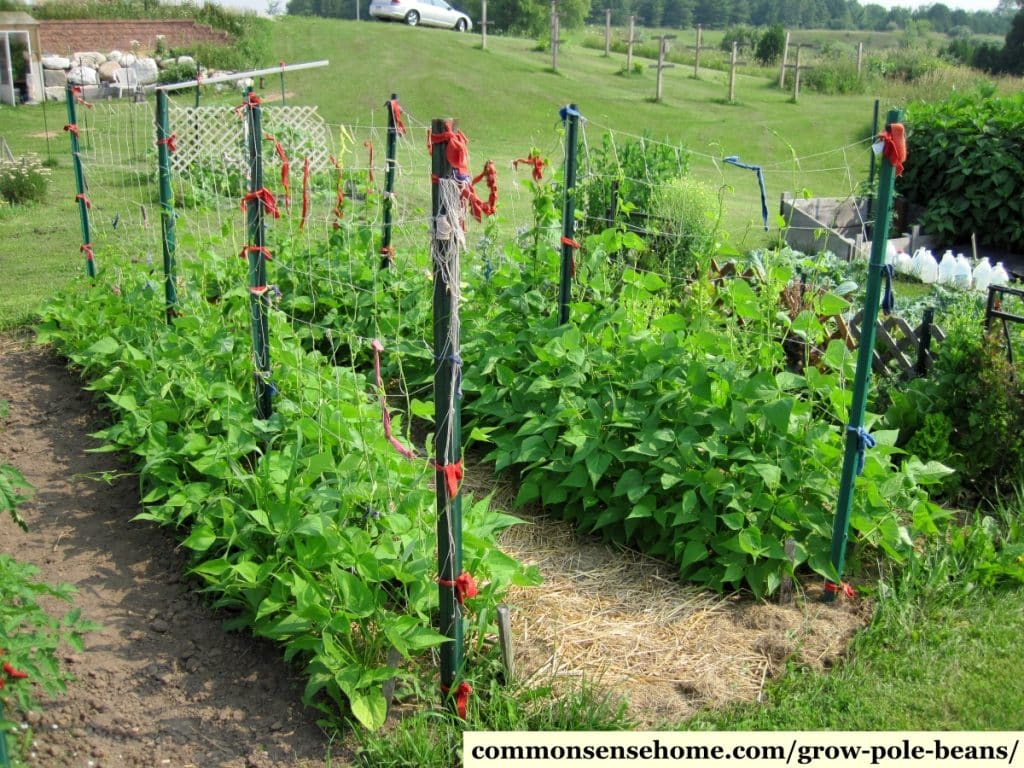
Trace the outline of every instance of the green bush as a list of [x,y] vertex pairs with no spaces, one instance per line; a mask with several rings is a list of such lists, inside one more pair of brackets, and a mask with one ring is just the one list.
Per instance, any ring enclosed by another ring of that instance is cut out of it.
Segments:
[[801,75],[803,85],[809,89],[830,95],[864,93],[866,80],[858,76],[856,63],[845,56],[834,56],[821,61]]
[[717,189],[712,185],[688,176],[669,180],[658,187],[652,200],[652,211],[660,223],[658,236],[651,245],[650,259],[653,263],[643,265],[648,268],[673,275],[679,275],[691,268],[695,256],[709,255],[714,252],[720,229],[722,210],[721,200]]
[[908,47],[888,50],[877,56],[869,57],[867,61],[868,71],[887,79],[913,82],[944,66],[943,60],[926,49],[918,47]]
[[[604,134],[600,146],[581,147],[580,154],[581,173],[577,189],[578,208],[586,212],[586,219],[583,228],[585,234],[596,234],[620,221],[631,229],[646,230],[651,226],[648,220],[652,210],[652,197],[659,186],[686,173],[689,160],[685,150],[643,137],[616,144],[611,134]],[[616,212],[615,221],[610,221],[608,214],[613,208]]]
[[196,73],[195,65],[176,62],[167,66],[159,72],[158,82],[161,84],[179,83],[195,79]]
[[916,379],[890,393],[891,403],[885,416],[889,426],[900,430],[899,444],[923,459],[940,461],[958,470],[958,477],[946,479],[943,489],[950,496],[962,488],[973,495],[985,498],[1008,494],[1016,488],[1024,471],[1024,391],[1021,384],[1024,367],[1009,362],[1002,341],[996,337],[983,335],[980,311],[951,317],[946,329],[947,337],[939,347],[932,374],[927,378]]
[[44,166],[36,155],[30,154],[14,160],[0,160],[0,197],[12,204],[20,204],[32,202],[41,202],[45,197],[50,170]]
[[948,242],[968,241],[972,233],[980,233],[988,244],[1019,251],[1024,247],[1024,144],[1019,140],[1024,128],[1024,93],[996,97],[991,87],[979,87],[968,93],[955,93],[940,103],[914,103],[908,108],[906,120],[908,127],[908,158],[905,172],[897,181],[897,191],[910,202],[925,206],[926,212],[919,222],[923,230]]
[[775,64],[780,58],[785,45],[785,31],[781,24],[775,24],[765,31],[758,41],[756,46],[755,57],[760,64],[765,66]]

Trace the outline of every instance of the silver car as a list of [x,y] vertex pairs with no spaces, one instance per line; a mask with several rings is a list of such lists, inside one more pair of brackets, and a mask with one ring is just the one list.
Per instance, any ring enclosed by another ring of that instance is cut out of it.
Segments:
[[472,28],[472,23],[468,15],[454,8],[445,0],[372,0],[370,6],[370,15],[381,20],[400,20],[411,26],[422,25],[450,28],[463,33]]

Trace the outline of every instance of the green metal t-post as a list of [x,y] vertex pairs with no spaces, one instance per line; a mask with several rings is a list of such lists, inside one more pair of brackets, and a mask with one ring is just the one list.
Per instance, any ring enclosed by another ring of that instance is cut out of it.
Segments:
[[72,161],[76,184],[76,198],[79,210],[82,245],[80,251],[86,254],[86,269],[89,277],[95,277],[96,271],[91,242],[89,214],[89,206],[86,194],[86,187],[84,173],[81,160],[75,102],[75,96],[72,85],[68,85],[66,89],[66,98],[68,125],[65,129],[70,135]]
[[[7,735],[5,731],[0,731],[0,768],[10,768],[10,761],[7,746]],[[3,704],[0,700],[0,721],[3,721]]]
[[249,166],[248,181],[247,217],[249,241],[247,249],[249,273],[251,324],[255,369],[254,373],[256,408],[256,418],[267,419],[272,415],[270,373],[269,334],[268,322],[270,295],[266,285],[266,257],[264,207],[262,200],[254,196],[263,189],[263,173],[261,107],[247,98],[247,145]]
[[571,297],[571,283],[573,276],[576,244],[574,239],[575,227],[575,199],[576,165],[579,117],[579,113],[575,104],[571,104],[562,111],[563,120],[566,124],[566,142],[564,182],[564,193],[562,223],[561,262],[559,289],[559,324],[566,324],[569,319],[569,304]]
[[[845,562],[849,527],[859,454],[861,450],[860,438],[857,431],[863,429],[876,335],[876,328],[882,285],[882,268],[885,262],[895,175],[893,165],[886,159],[882,159],[879,177],[878,205],[867,278],[866,295],[857,360],[849,422],[846,432],[845,450],[831,546],[831,563],[841,577]],[[886,127],[901,120],[901,111],[889,110]],[[836,592],[826,591],[826,600],[833,600]]]
[[392,266],[393,262],[392,253],[392,232],[393,194],[396,165],[396,151],[398,130],[395,115],[395,107],[397,103],[397,94],[392,94],[390,99],[386,104],[388,115],[388,126],[386,144],[385,178],[383,208],[383,225],[380,268],[386,269]]
[[[458,274],[453,274],[452,267],[458,264],[458,246],[453,233],[446,239],[438,238],[439,227],[435,225],[432,232],[433,312],[435,425],[436,499],[439,578],[439,632],[450,639],[440,646],[440,674],[442,690],[451,692],[463,665],[463,625],[456,587],[451,586],[462,572],[462,513],[460,492],[450,497],[444,468],[461,462],[461,414],[456,390],[460,374],[460,340],[452,337],[452,327],[458,328],[459,310],[457,298]],[[452,169],[447,159],[447,141],[432,143],[432,172],[434,180],[452,179]],[[438,181],[432,185],[432,221],[437,222],[453,214],[445,206]],[[435,118],[432,122],[432,132],[436,136],[455,129],[453,122]],[[451,703],[449,695],[444,698]]]
[[168,97],[166,90],[158,90],[156,103],[157,107],[156,122],[162,238],[165,297],[165,311],[168,324],[172,323],[177,311],[176,278],[176,260],[175,217],[173,196],[171,186],[170,147],[172,141],[169,128]]

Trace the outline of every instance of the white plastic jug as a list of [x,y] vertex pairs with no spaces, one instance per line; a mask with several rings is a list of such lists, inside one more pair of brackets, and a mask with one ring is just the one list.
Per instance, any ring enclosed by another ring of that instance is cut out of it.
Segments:
[[939,265],[930,251],[926,250],[922,256],[919,277],[922,282],[928,284],[934,283],[938,280],[939,274]]
[[997,262],[996,266],[993,268],[990,283],[996,285],[1008,285],[1009,281],[1009,275],[1004,267],[1002,262]]
[[974,269],[973,274],[973,286],[976,291],[986,292],[991,281],[992,273],[993,269],[987,257],[983,257],[979,263]]
[[958,254],[956,258],[956,264],[953,279],[953,284],[957,289],[964,290],[970,290],[972,282],[972,270],[968,259],[962,254]]
[[910,274],[915,277],[920,278],[924,255],[925,255],[927,249],[920,247],[915,251],[911,261],[911,267]]
[[897,252],[894,267],[895,265],[896,272],[902,274],[910,274],[912,269],[912,259],[905,251],[901,250]]
[[887,241],[886,248],[886,253],[885,264],[895,264],[897,255],[896,248],[891,240]]
[[951,250],[944,251],[944,253],[938,265],[938,269],[937,282],[941,285],[952,285],[954,280],[954,275],[956,267],[956,261]]

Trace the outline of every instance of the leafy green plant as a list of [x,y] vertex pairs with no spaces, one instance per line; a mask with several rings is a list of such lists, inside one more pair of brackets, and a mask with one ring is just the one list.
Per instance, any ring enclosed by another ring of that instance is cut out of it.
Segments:
[[[430,627],[437,603],[433,493],[427,487],[429,463],[404,459],[392,449],[381,429],[375,389],[353,367],[334,367],[317,352],[304,349],[285,316],[274,313],[271,324],[276,415],[266,423],[254,419],[249,394],[248,293],[224,260],[194,268],[210,270],[194,283],[219,285],[215,304],[202,291],[180,292],[186,312],[171,328],[160,321],[159,301],[143,269],[119,271],[114,291],[71,290],[44,309],[40,339],[55,342],[108,404],[113,422],[98,434],[110,449],[135,455],[147,510],[139,516],[177,528],[192,559],[192,570],[216,605],[237,611],[235,624],[280,643],[287,658],[301,664],[307,676],[306,700],[332,721],[345,712],[370,729],[381,726],[385,715],[382,683],[391,678],[414,683],[416,670],[387,664],[389,647],[411,660],[437,646],[444,638]],[[518,520],[489,509],[488,500],[465,498],[463,563],[481,583],[478,596],[466,601],[473,618],[468,637],[485,636],[493,629],[493,607],[510,584],[533,584],[538,577],[495,547],[496,534]],[[280,247],[273,262],[285,271],[292,256]],[[350,350],[360,345],[343,333]]]
[[[0,648],[3,662],[28,675],[29,683],[1,687],[5,702],[22,711],[38,708],[35,697],[37,689],[50,696],[62,693],[73,678],[60,664],[58,654],[63,642],[78,651],[83,651],[82,636],[97,629],[97,625],[83,620],[79,609],[73,609],[59,618],[53,616],[39,604],[51,598],[71,604],[76,590],[67,584],[49,585],[37,580],[37,567],[22,563],[7,555],[0,555]],[[9,730],[12,723],[0,723],[0,730]]]
[[1004,494],[1012,490],[1024,470],[1021,457],[1024,450],[1024,391],[1021,387],[1021,367],[1007,361],[1004,345],[993,335],[983,335],[980,314],[968,311],[963,314],[947,316],[947,339],[939,346],[932,374],[893,388],[889,393],[890,404],[886,414],[887,425],[900,431],[900,444],[923,458],[943,461],[958,470],[958,483],[948,482],[945,489],[951,493],[962,487],[984,498]]
[[926,211],[919,222],[924,230],[950,241],[969,240],[972,233],[983,233],[992,245],[1019,250],[1024,246],[1024,148],[1017,139],[1024,124],[1024,93],[997,97],[990,88],[976,88],[971,93],[956,92],[940,103],[913,103],[907,111],[909,161],[905,172],[897,182],[897,190],[910,201],[926,207]]
[[0,197],[11,204],[19,204],[44,201],[50,170],[44,166],[36,154],[29,154],[13,160],[0,159]]

